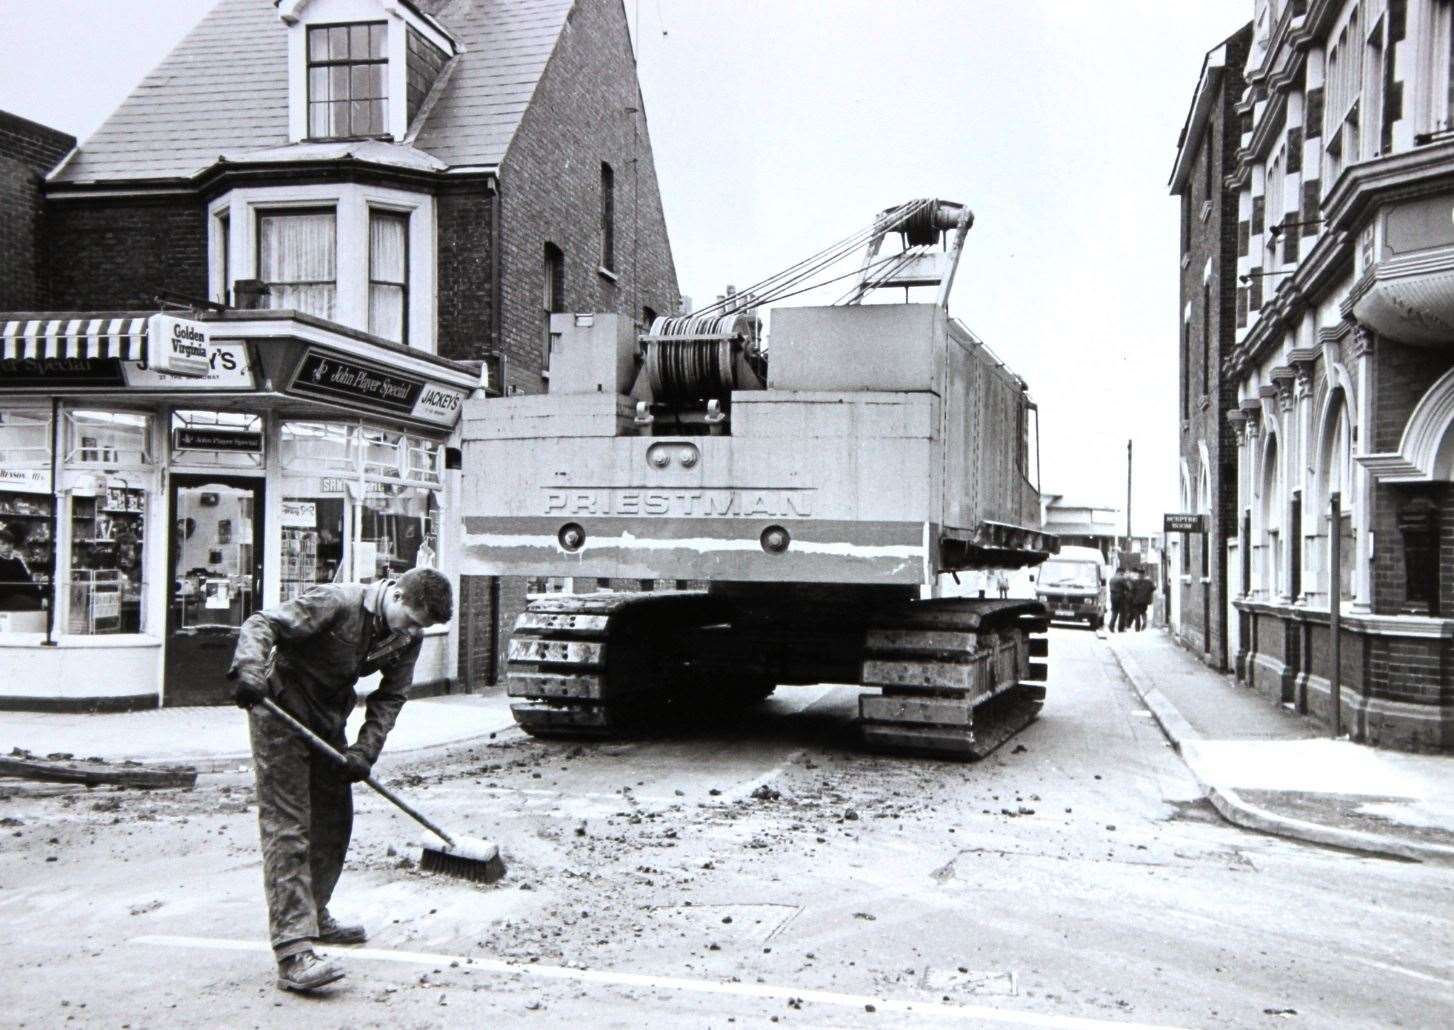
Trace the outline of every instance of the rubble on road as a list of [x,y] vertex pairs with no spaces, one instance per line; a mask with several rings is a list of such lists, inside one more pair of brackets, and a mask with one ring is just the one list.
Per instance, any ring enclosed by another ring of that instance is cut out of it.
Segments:
[[135,762],[110,763],[97,757],[77,761],[71,753],[58,752],[41,757],[19,747],[12,749],[8,756],[0,756],[0,776],[47,782],[80,784],[89,786],[112,785],[145,789],[166,788],[191,788],[195,786],[197,771],[195,767],[180,765],[150,766]]

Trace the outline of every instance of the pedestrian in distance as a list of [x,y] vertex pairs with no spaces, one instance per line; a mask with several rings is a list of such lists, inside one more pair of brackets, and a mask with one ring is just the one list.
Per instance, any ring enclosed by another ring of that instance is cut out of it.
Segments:
[[1109,597],[1111,610],[1110,621],[1111,632],[1121,632],[1125,627],[1126,615],[1128,604],[1129,584],[1123,570],[1118,567],[1109,582]]
[[[327,907],[343,867],[352,827],[352,784],[367,778],[407,697],[424,629],[451,620],[453,600],[449,579],[434,569],[414,568],[396,579],[370,584],[322,584],[278,606],[255,613],[243,623],[230,670],[236,705],[248,710],[257,793],[265,892],[280,989],[312,992],[345,976],[342,966],[317,956],[316,944],[360,944],[368,938],[364,926],[339,924]],[[316,752],[278,718],[256,704],[266,696],[347,756],[346,768]],[[367,698],[364,722],[353,745],[346,744],[345,723],[357,700],[354,688],[360,676],[381,672],[380,686]]]
[[1130,590],[1135,629],[1139,631],[1144,630],[1146,623],[1146,613],[1153,600],[1155,587],[1153,582],[1146,574],[1144,569],[1138,569],[1134,579],[1130,584]]
[[996,574],[995,580],[999,598],[1007,598],[1009,587],[1009,579],[1007,574],[1004,570],[1000,570]]

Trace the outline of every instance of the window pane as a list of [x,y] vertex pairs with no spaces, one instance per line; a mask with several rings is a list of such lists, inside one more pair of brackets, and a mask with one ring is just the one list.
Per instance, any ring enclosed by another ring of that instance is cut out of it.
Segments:
[[354,99],[360,99],[371,98],[375,95],[372,91],[372,79],[371,72],[375,70],[373,66],[363,65],[353,65],[350,70],[350,91],[347,95]]
[[369,134],[378,135],[385,131],[386,113],[386,101],[382,100],[371,101],[370,107]]
[[336,291],[333,283],[322,284],[270,285],[269,306],[275,309],[291,309],[329,319],[333,319],[335,315]]
[[322,67],[316,67],[309,70],[309,98],[311,102],[328,101],[331,97],[329,69]]
[[349,102],[345,101],[334,101],[330,104],[329,135],[336,136],[351,135],[349,124]]
[[290,214],[266,214],[259,217],[259,275],[267,283],[334,281],[336,273],[336,245],[335,214],[330,211]]
[[437,567],[438,543],[438,505],[433,490],[388,486],[370,487],[370,493],[359,507],[359,546],[356,551],[355,579],[361,582],[395,576],[415,567]]
[[370,57],[382,59],[386,57],[386,25],[374,23],[369,26],[370,44],[368,52]]
[[71,563],[68,582],[69,618],[65,631],[76,634],[136,633],[143,631],[143,552],[147,497],[144,490],[129,488],[119,481],[110,481],[96,497],[73,495],[71,513]]
[[305,592],[316,584],[336,581],[340,578],[343,562],[344,499],[336,497],[284,497],[282,504],[282,586],[281,601],[287,601]]
[[337,26],[329,28],[329,60],[344,61],[348,59],[349,30],[347,26]]
[[46,628],[45,609],[50,606],[49,572],[54,552],[50,520],[54,500],[51,495],[0,491],[0,631],[21,632],[44,632]]
[[313,137],[319,137],[331,135],[328,121],[329,111],[329,105],[325,103],[310,104],[309,113],[309,135]]
[[389,284],[371,283],[369,294],[369,332],[373,334],[395,342],[404,342],[405,292],[403,287]]
[[363,66],[366,76],[366,82],[362,93],[356,92],[354,96],[362,96],[372,99],[381,99],[386,97],[385,72],[387,66],[378,64]]
[[370,215],[370,249],[369,278],[394,283],[406,282],[405,271],[406,236],[408,221],[408,215],[387,212],[373,211]]
[[350,67],[345,65],[331,67],[327,69],[330,78],[331,98],[336,100],[341,99],[348,99],[350,95]]
[[369,27],[365,25],[350,25],[348,29],[349,33],[349,55],[353,60],[358,61],[368,56],[369,50]]
[[309,60],[314,62],[326,60],[328,56],[328,30],[324,28],[310,28],[308,32],[309,50]]

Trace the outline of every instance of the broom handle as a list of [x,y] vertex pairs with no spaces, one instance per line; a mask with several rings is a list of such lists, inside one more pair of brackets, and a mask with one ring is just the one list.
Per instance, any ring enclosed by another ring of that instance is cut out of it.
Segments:
[[[274,702],[271,698],[264,697],[259,701],[269,713],[279,718],[295,732],[317,750],[342,765],[347,766],[348,760],[346,756]],[[363,781],[376,792],[451,846],[455,846],[454,840],[441,828],[369,774]]]

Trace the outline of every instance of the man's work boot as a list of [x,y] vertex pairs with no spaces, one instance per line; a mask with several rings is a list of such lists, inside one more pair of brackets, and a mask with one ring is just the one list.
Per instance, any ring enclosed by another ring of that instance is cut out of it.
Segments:
[[344,945],[362,944],[367,941],[366,929],[361,925],[346,925],[338,923],[325,909],[319,913],[318,920],[319,933],[318,940],[323,944]]
[[346,974],[344,969],[336,963],[324,960],[311,950],[287,957],[279,961],[277,985],[281,989],[305,993],[314,991],[343,978]]

